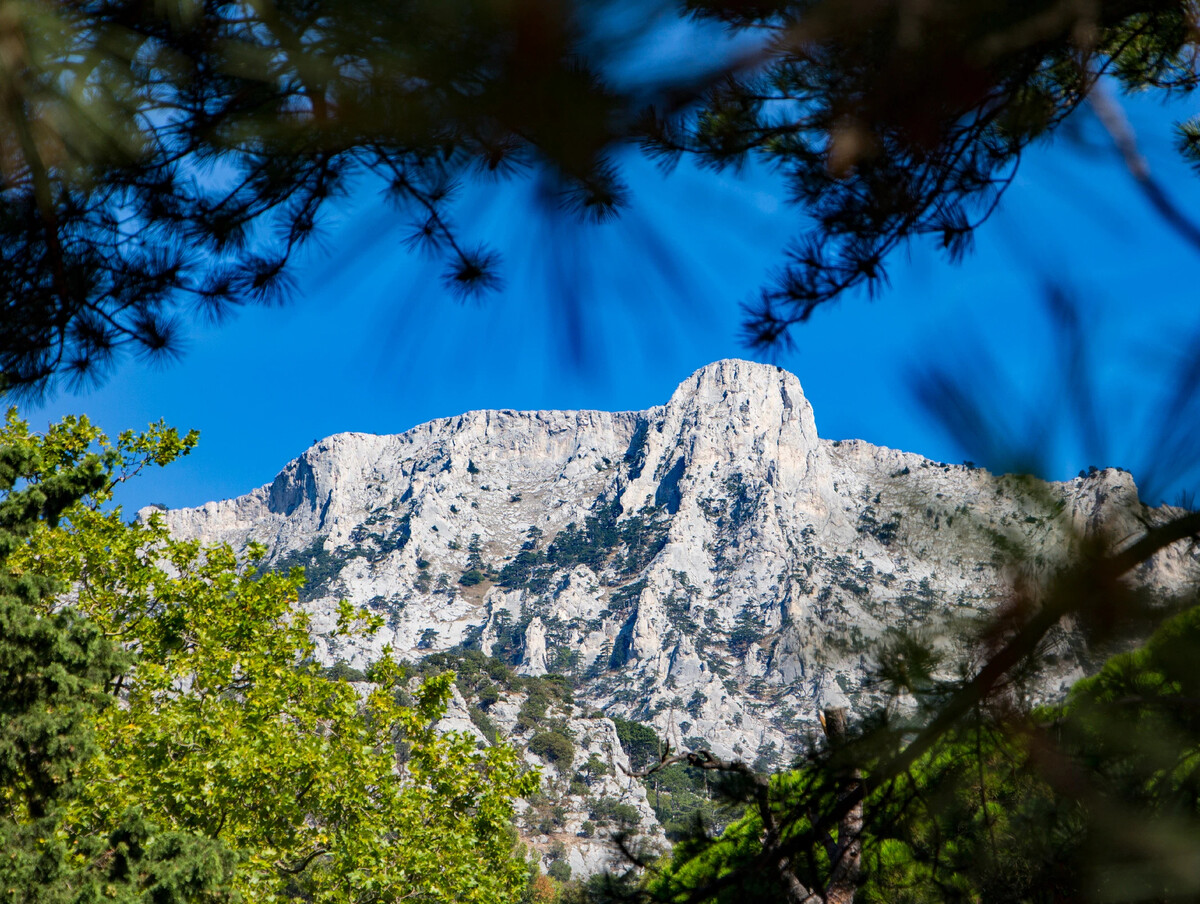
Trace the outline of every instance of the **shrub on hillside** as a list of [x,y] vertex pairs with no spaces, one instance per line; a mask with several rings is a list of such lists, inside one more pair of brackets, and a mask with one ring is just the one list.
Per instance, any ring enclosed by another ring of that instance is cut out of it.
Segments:
[[573,759],[575,749],[573,741],[563,733],[556,731],[545,731],[535,734],[528,744],[529,751],[553,764],[570,764]]

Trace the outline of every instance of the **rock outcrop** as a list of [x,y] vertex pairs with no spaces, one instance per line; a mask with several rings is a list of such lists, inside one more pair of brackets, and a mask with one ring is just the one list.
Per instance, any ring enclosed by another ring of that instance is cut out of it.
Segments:
[[[1133,536],[1162,514],[1140,504],[1130,474],[1112,468],[1057,485],[990,473],[858,442],[819,440],[811,408],[796,377],[774,366],[722,360],[691,375],[664,406],[634,413],[480,411],[429,422],[397,436],[340,434],[318,442],[268,484],[239,498],[166,514],[175,533],[240,546],[254,539],[267,545],[273,566],[306,565],[311,579],[302,602],[312,612],[322,658],[362,667],[388,647],[407,659],[465,644],[506,659],[521,675],[569,674],[580,710],[647,721],[676,744],[704,744],[719,755],[775,766],[787,762],[827,701],[866,705],[864,679],[877,640],[893,625],[945,624],[996,606],[1011,575],[1005,549],[1022,548],[1025,567],[1050,569],[1086,535]],[[341,597],[385,616],[386,625],[372,640],[342,647],[329,637]],[[1138,577],[1151,586],[1169,587],[1192,562],[1171,551],[1160,555]],[[572,722],[578,737],[603,729]],[[1067,661],[1060,680],[1071,681],[1078,671]]]

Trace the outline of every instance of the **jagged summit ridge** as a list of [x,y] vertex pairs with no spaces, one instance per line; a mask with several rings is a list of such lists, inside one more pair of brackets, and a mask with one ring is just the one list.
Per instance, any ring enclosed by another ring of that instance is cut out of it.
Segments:
[[[1140,503],[1129,475],[1114,470],[1033,491],[1022,481],[861,443],[819,440],[812,410],[795,376],[774,366],[730,359],[705,366],[680,384],[666,404],[640,412],[478,411],[428,422],[396,436],[343,433],[322,440],[284,468],[273,482],[236,499],[167,513],[173,531],[208,541],[265,542],[274,566],[305,564],[311,581],[302,601],[312,612],[321,657],[362,667],[389,646],[408,659],[465,643],[506,659],[528,675],[556,671],[573,676],[580,706],[650,722],[676,743],[702,743],[721,755],[780,763],[791,753],[824,702],[835,698],[865,705],[863,682],[873,646],[889,627],[985,611],[996,603],[1004,577],[993,546],[996,535],[1026,545],[1049,562],[1059,555],[1064,522],[1092,531],[1112,526],[1131,535],[1150,514]],[[339,597],[385,615],[386,626],[370,644],[342,646],[329,637]],[[1164,556],[1146,580],[1166,582],[1182,564]]]

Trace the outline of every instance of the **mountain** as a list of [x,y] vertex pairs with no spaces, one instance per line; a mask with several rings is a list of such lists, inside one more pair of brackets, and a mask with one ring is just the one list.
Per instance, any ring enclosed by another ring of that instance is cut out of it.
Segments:
[[[451,648],[475,648],[511,664],[520,675],[562,674],[571,678],[574,714],[595,713],[649,723],[663,738],[768,766],[784,765],[805,739],[823,705],[840,701],[860,710],[871,702],[865,679],[874,647],[891,627],[922,625],[942,632],[999,604],[1013,578],[1013,549],[1026,569],[1050,569],[1088,535],[1102,530],[1119,542],[1166,515],[1141,504],[1130,474],[1110,468],[1060,484],[1002,475],[853,441],[822,440],[797,377],[777,367],[729,359],[702,368],[682,383],[665,405],[637,413],[479,411],[429,422],[399,435],[338,434],[315,444],[266,485],[238,498],[165,514],[176,534],[241,546],[254,539],[268,546],[270,567],[306,566],[310,581],[301,602],[312,612],[322,660],[361,669],[389,644],[397,655],[414,661]],[[341,597],[384,616],[387,624],[370,642],[342,645],[330,637]],[[1150,588],[1168,589],[1190,564],[1178,553],[1163,553],[1137,576]],[[1057,679],[1065,686],[1087,665],[1063,638]],[[580,746],[576,761],[612,745],[610,721],[592,731],[608,738]],[[504,730],[522,735],[515,702],[497,704]]]

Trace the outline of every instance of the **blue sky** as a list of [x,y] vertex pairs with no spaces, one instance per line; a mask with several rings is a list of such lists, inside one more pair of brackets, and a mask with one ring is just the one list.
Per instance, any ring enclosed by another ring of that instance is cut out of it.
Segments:
[[[248,309],[220,327],[193,325],[184,358],[163,368],[126,360],[102,387],[25,411],[36,425],[66,412],[85,412],[111,432],[157,420],[202,431],[201,446],[190,458],[125,486],[120,500],[128,510],[150,502],[179,506],[234,496],[265,482],[316,439],[339,431],[400,432],[428,419],[480,408],[638,409],[661,403],[692,370],[721,357],[749,357],[739,338],[740,303],[752,297],[805,223],[767,172],[715,175],[683,167],[665,179],[645,161],[628,160],[634,208],[611,224],[570,230],[540,211],[534,184],[478,184],[465,193],[457,217],[468,237],[489,241],[504,254],[505,290],[479,304],[458,304],[440,286],[441,264],[405,251],[403,226],[370,190],[356,194],[328,219],[322,243],[295,274],[303,293],[285,307]],[[987,387],[987,402],[1017,446],[1033,436],[1027,424],[1041,417],[1056,428],[1038,443],[1046,475],[1060,480],[1091,464],[1126,466],[1140,478],[1155,415],[1152,403],[1200,324],[1197,285],[1200,257],[1150,211],[1096,124],[1084,112],[1077,123],[1084,140],[1060,138],[1029,153],[999,211],[978,234],[976,252],[954,267],[929,246],[917,245],[890,260],[891,287],[874,300],[851,296],[795,331],[795,348],[774,358],[798,376],[814,408],[819,432],[827,438],[857,438],[954,462],[970,458],[997,468],[1005,463],[955,441],[913,399],[913,373],[932,367],[948,367]],[[1051,281],[1074,297],[1087,326],[1104,441],[1083,442],[1064,426],[1057,357],[1042,299]],[[1170,186],[1178,205],[1200,219],[1200,183],[1173,151],[1170,124],[1195,109],[1124,100],[1153,172]],[[1187,475],[1160,484],[1167,497],[1196,481]],[[563,302],[567,286],[578,294],[574,306]]]

